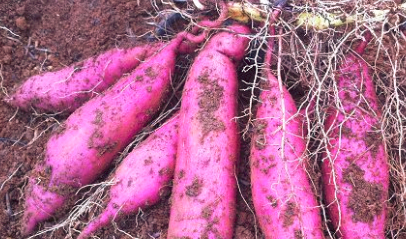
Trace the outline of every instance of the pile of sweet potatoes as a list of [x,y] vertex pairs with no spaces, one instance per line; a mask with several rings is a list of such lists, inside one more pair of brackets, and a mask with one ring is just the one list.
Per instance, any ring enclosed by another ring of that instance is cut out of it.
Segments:
[[[82,229],[79,238],[88,238],[99,229],[124,216],[157,203],[164,191],[172,190],[168,238],[233,238],[236,204],[236,170],[239,158],[238,97],[238,68],[249,47],[251,30],[248,26],[232,23],[217,31],[205,42],[211,27],[219,26],[223,21],[202,21],[200,26],[189,32],[178,33],[172,40],[126,50],[113,50],[64,69],[29,78],[6,101],[12,105],[28,111],[32,108],[47,112],[64,112],[71,113],[48,141],[44,157],[31,173],[26,191],[24,215],[21,222],[23,235],[30,235],[41,224],[74,203],[77,189],[94,182],[111,166],[112,162],[142,129],[154,118],[170,92],[177,54],[190,53],[201,47],[188,73],[183,91],[180,109],[126,157],[110,177],[117,182],[110,190],[102,212]],[[271,68],[275,26],[271,24],[269,41],[262,74],[263,79],[251,137],[250,163],[251,186],[255,211],[261,230],[266,238],[324,238],[328,229],[341,238],[384,238],[389,179],[387,157],[380,131],[381,112],[368,68],[360,57],[350,53],[341,63],[336,80],[339,107],[332,106],[327,116],[325,128],[330,142],[322,158],[323,201],[316,200],[308,173],[308,150],[303,129],[307,123],[300,116],[295,102],[279,76],[273,74]],[[320,207],[327,207],[329,222],[323,223]],[[366,40],[357,48],[358,55],[362,53],[366,45]],[[275,11],[271,22],[275,21],[279,11]]]

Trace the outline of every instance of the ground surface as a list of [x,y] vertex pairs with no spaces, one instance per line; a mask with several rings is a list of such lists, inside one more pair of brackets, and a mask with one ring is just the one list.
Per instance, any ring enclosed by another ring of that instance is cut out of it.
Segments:
[[[145,43],[146,39],[140,36],[153,30],[151,15],[156,15],[157,11],[167,8],[159,1],[155,4],[148,0],[2,0],[0,4],[0,28],[0,37],[0,185],[0,238],[15,239],[23,238],[20,232],[20,222],[24,208],[24,189],[27,183],[27,177],[38,160],[42,158],[46,141],[53,131],[66,117],[60,116],[51,117],[29,112],[19,111],[3,102],[4,97],[29,77],[44,71],[53,71],[116,47],[128,47]],[[118,222],[115,229],[110,227],[98,232],[100,238],[141,238],[166,238],[170,205],[169,195],[167,199],[137,215],[131,215]],[[242,193],[238,194],[237,217],[235,228],[235,239],[263,238],[255,222],[250,191],[248,159],[248,143],[242,142],[241,155],[239,166],[239,185]],[[375,73],[383,79],[391,74],[391,68],[387,63],[389,58],[375,58],[375,54],[366,54],[365,58],[372,64],[375,60],[377,65]],[[37,238],[69,238],[66,230],[60,229],[51,233],[42,234]],[[303,30],[296,33],[304,37],[303,41],[316,47],[320,44],[322,50],[328,46],[326,38],[317,39],[317,43],[313,45],[311,41],[307,41]],[[391,228],[399,229],[405,225],[404,217],[396,217]],[[383,49],[387,46],[392,54],[396,42],[386,37]],[[54,219],[40,225],[40,230],[61,221]],[[379,95],[382,105],[387,100],[386,95],[380,91]],[[406,73],[402,69],[396,78],[404,80]],[[87,222],[92,215],[85,215],[78,221]],[[291,62],[283,62],[286,69],[293,65],[292,60],[287,57]],[[298,100],[303,94],[303,88],[294,95]],[[297,78],[311,78],[311,74],[307,75],[296,74]],[[404,55],[406,51],[400,43],[400,55]],[[83,224],[78,223],[71,228],[82,229]],[[404,196],[397,196],[390,199],[395,202]],[[240,103],[246,101],[248,96],[241,96]],[[405,66],[403,57],[398,65]],[[107,174],[98,179],[101,181],[106,178]],[[71,230],[74,238],[78,234]],[[338,38],[343,36],[337,30]],[[320,69],[325,66],[320,63]],[[316,171],[314,178],[318,178]]]

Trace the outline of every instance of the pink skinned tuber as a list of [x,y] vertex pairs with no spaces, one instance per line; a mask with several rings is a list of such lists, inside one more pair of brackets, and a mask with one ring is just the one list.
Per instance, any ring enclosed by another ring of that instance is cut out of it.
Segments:
[[10,104],[25,110],[30,110],[32,106],[35,110],[43,112],[72,112],[84,103],[102,92],[113,84],[124,74],[129,72],[138,66],[145,59],[160,49],[163,45],[160,43],[144,45],[125,50],[119,49],[110,50],[96,57],[92,57],[83,61],[54,72],[48,72],[30,77],[21,85],[15,91],[6,101]]
[[120,164],[111,177],[118,182],[110,188],[107,201],[103,211],[83,229],[78,239],[82,239],[87,238],[98,229],[131,213],[136,213],[140,208],[144,208],[152,205],[159,201],[161,195],[164,191],[169,189],[169,182],[172,178],[174,169],[178,138],[179,115],[177,114],[161,127],[153,133],[144,141],[133,150]]
[[[339,108],[330,107],[329,116],[326,121],[325,129],[329,137],[328,154],[324,154],[324,159],[322,167],[322,178],[326,203],[328,207],[329,215],[338,236],[345,239],[378,238],[385,239],[385,228],[386,222],[389,179],[388,157],[385,148],[380,125],[382,115],[372,78],[369,73],[367,64],[360,58],[350,53],[344,60],[339,69],[337,80],[338,98],[334,102],[340,102]],[[367,33],[366,39],[356,50],[357,54],[362,54],[371,36]]]
[[[251,154],[250,158],[252,195],[256,216],[265,238],[298,238],[317,239],[324,238],[322,222],[318,203],[314,194],[306,169],[308,162],[306,151],[306,143],[303,133],[304,129],[303,118],[298,111],[294,100],[286,88],[278,78],[273,75],[270,66],[274,39],[270,38],[265,59],[266,67],[263,72],[266,78],[265,83],[261,86],[260,101],[257,107],[254,132],[251,142]],[[274,36],[274,26],[271,26],[270,32]]]
[[198,55],[190,69],[182,97],[182,102],[180,112],[180,124],[182,128],[179,133],[179,139],[173,188],[171,202],[172,202],[168,232],[168,239],[181,238],[232,238],[235,215],[236,186],[235,169],[239,151],[239,139],[237,123],[234,119],[237,115],[237,105],[238,83],[236,66],[244,55],[249,42],[249,38],[239,35],[249,33],[249,28],[239,25],[229,26],[230,32],[221,32],[213,36]]

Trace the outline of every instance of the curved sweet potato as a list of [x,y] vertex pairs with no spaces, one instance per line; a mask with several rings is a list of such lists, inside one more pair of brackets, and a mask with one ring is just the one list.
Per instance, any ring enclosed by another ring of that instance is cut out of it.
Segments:
[[241,60],[250,39],[236,34],[249,32],[248,27],[235,25],[229,28],[236,33],[222,32],[212,37],[196,58],[190,70],[182,96],[182,103],[180,111],[180,124],[182,128],[179,133],[179,141],[177,155],[170,219],[168,233],[168,238],[232,238],[235,213],[236,187],[235,172],[235,164],[238,157],[239,145],[237,124],[234,119],[237,114],[237,82],[236,63]]
[[78,238],[79,239],[87,238],[98,229],[109,224],[111,222],[119,219],[128,214],[138,212],[138,209],[153,205],[159,200],[162,192],[172,178],[174,169],[178,138],[179,114],[168,120],[168,122],[152,134],[138,146],[124,159],[111,177],[117,180],[117,183],[110,188],[109,193],[108,200],[104,209],[101,214],[91,221],[82,231]]
[[[389,178],[388,157],[386,153],[380,125],[381,115],[381,110],[379,106],[372,79],[368,72],[368,67],[363,60],[350,53],[345,59],[338,71],[337,85],[338,89],[338,98],[336,102],[341,101],[339,110],[332,107],[326,122],[325,128],[329,136],[328,155],[325,153],[322,171],[322,176],[325,198],[331,220],[339,236],[343,238],[385,238],[385,228],[387,211],[386,204],[388,197]],[[362,54],[367,42],[363,42],[357,51]]]
[[[152,58],[142,64],[128,76],[120,79],[117,83],[102,94],[92,99],[77,110],[66,120],[63,127],[50,138],[47,144],[44,160],[38,163],[31,177],[26,194],[27,195],[26,204],[22,225],[24,234],[31,233],[38,223],[50,217],[65,204],[75,190],[94,181],[109,165],[115,156],[130,142],[132,137],[147,123],[158,109],[170,87],[171,77],[174,70],[176,56],[181,44],[186,38],[196,42],[204,40],[205,34],[193,38],[186,32],[181,33]],[[37,183],[36,178],[41,178],[41,182]]]

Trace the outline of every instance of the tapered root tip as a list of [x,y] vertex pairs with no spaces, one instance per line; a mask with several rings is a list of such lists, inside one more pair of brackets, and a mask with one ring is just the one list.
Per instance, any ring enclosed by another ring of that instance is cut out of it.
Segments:
[[109,224],[115,217],[116,212],[117,214],[117,210],[110,206],[104,210],[98,217],[93,220],[84,228],[80,234],[77,239],[83,239],[88,238],[95,232],[99,229]]
[[31,234],[34,230],[36,227],[38,223],[38,221],[35,217],[34,219],[33,213],[30,212],[29,214],[24,214],[22,225],[22,229],[21,231],[23,236],[27,236]]
[[39,223],[51,218],[56,211],[62,207],[65,201],[65,197],[55,193],[44,190],[40,185],[35,184],[31,184],[26,192],[27,196],[25,204],[25,210],[24,215],[22,221],[22,231],[23,235],[28,235],[32,233]]
[[372,39],[372,35],[368,30],[364,35],[364,40],[362,41],[361,42],[355,50],[355,52],[356,52],[360,55],[362,55],[364,52],[368,44]]
[[33,233],[39,223],[46,220],[50,218],[51,216],[50,214],[43,211],[36,211],[26,210],[23,217],[22,222],[22,234],[25,236],[27,236]]

